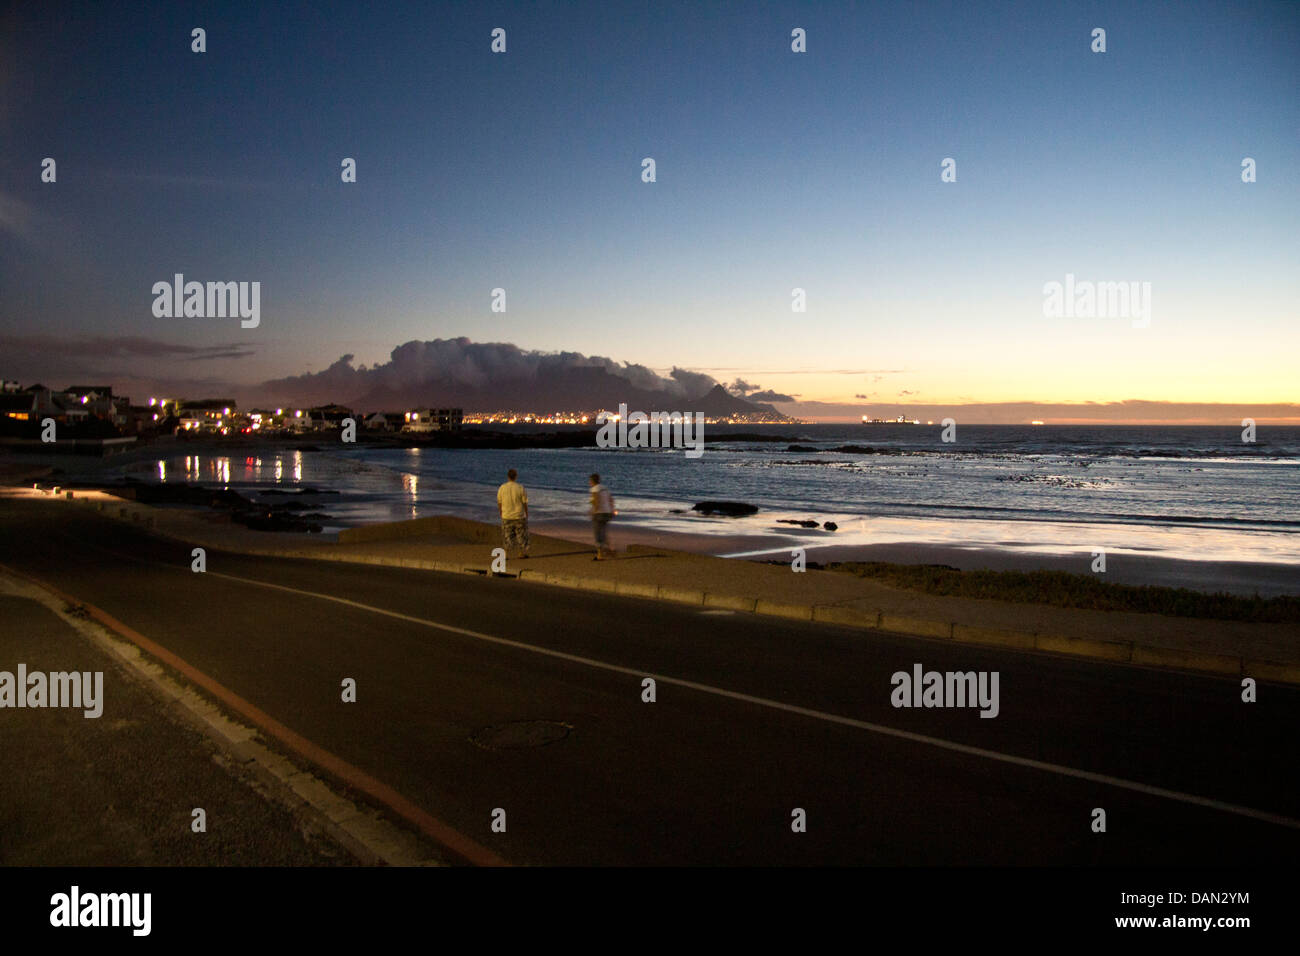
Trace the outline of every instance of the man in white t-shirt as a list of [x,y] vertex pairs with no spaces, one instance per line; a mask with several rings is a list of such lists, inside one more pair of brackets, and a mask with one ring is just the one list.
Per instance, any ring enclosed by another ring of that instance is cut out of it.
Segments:
[[597,551],[596,560],[614,557],[614,550],[609,547],[607,537],[607,526],[615,513],[612,496],[608,489],[600,482],[600,475],[593,473],[590,477],[591,513]]
[[517,472],[513,469],[509,469],[507,475],[508,480],[499,487],[497,494],[498,507],[502,525],[503,544],[508,556],[512,556],[516,550],[521,558],[528,558],[529,538],[527,523],[528,517],[528,501],[526,491],[517,480]]

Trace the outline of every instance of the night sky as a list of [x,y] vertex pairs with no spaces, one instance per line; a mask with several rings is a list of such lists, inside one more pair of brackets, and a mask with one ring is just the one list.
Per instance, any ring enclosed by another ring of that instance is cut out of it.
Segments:
[[[273,394],[265,382],[322,371],[348,354],[351,366],[383,364],[402,342],[454,338],[639,363],[666,377],[674,366],[801,401],[779,408],[810,417],[852,413],[863,403],[1112,402],[1295,403],[1300,331],[1300,3],[710,3],[690,2],[559,4],[283,4],[19,3],[0,23],[0,376],[55,385],[101,379],[131,390]],[[235,318],[156,318],[151,287],[180,273],[188,280],[261,282],[261,325],[245,330]],[[1066,278],[1151,283],[1149,326],[1114,317],[1045,317],[1043,285]],[[791,312],[792,288],[806,289],[807,313]],[[791,52],[793,28],[807,30],[807,53]],[[356,159],[357,183],[340,181],[343,158]],[[43,158],[57,160],[57,182],[41,182]],[[206,29],[206,53],[191,52],[193,27]],[[944,158],[956,159],[956,183],[939,180]],[[1093,27],[1106,29],[1106,53],[1091,51]],[[657,182],[642,182],[642,158],[655,158]],[[490,51],[494,27],[506,30],[506,53]],[[507,312],[489,310],[496,287],[506,289]],[[1257,182],[1242,182],[1243,158],[1255,159]]]

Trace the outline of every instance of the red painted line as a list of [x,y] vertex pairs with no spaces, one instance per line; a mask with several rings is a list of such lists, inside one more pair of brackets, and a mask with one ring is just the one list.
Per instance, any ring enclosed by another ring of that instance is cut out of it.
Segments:
[[299,755],[326,770],[353,788],[375,799],[464,861],[477,866],[510,866],[505,859],[431,815],[389,786],[289,728],[164,647],[149,639],[94,605],[68,595],[47,582],[1,564],[0,568],[43,588],[66,602],[86,608],[91,617],[173,668]]

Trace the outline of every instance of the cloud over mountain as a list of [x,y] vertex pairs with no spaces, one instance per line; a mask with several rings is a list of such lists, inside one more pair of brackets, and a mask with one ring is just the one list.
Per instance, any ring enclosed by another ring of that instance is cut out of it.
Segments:
[[665,378],[646,366],[573,352],[526,351],[510,343],[478,343],[464,338],[409,341],[393,349],[388,362],[369,367],[353,365],[354,355],[344,355],[323,371],[267,381],[257,391],[267,400],[302,405],[336,401],[361,409],[398,409],[419,405],[453,405],[480,410],[509,409],[568,410],[616,407],[621,401],[639,410],[685,410],[684,405],[718,384],[711,376],[676,368]]

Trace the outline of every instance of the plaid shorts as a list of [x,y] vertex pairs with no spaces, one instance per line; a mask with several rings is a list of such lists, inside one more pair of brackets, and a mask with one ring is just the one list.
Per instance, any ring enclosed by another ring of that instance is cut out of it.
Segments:
[[502,519],[502,534],[504,546],[508,553],[512,550],[527,551],[529,547],[529,535],[527,525],[527,519]]

